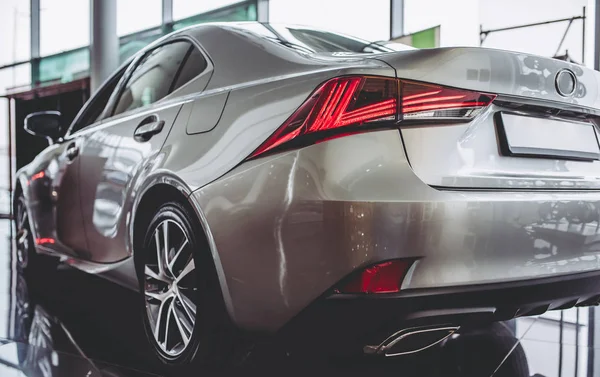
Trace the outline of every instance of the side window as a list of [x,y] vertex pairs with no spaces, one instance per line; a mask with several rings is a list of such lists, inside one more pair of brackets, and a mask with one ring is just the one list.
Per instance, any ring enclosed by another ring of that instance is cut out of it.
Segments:
[[70,132],[73,133],[82,129],[98,121],[106,107],[110,98],[118,83],[125,71],[124,67],[108,81],[105,86],[100,89],[99,92],[92,97],[81,114],[76,120]]
[[185,58],[190,47],[190,42],[179,41],[157,47],[157,48],[146,53],[132,73],[121,93],[115,107],[112,115],[116,115],[126,111],[149,105],[165,97],[170,91],[171,86],[175,79],[180,66]]
[[196,47],[192,47],[177,78],[172,90],[175,90],[187,83],[204,71],[207,67],[207,62],[203,55]]

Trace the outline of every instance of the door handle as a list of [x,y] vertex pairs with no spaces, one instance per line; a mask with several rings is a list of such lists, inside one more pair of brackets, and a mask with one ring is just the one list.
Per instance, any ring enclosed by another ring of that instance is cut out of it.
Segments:
[[152,115],[141,122],[134,132],[134,138],[139,141],[147,141],[153,136],[161,132],[165,124],[164,120],[159,120],[156,115]]
[[65,154],[66,154],[67,159],[71,161],[75,159],[79,154],[79,149],[75,144],[71,144],[67,149]]

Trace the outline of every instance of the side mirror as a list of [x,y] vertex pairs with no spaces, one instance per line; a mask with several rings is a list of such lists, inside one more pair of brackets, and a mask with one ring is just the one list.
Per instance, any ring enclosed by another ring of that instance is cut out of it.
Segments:
[[47,138],[51,144],[55,142],[62,137],[61,117],[61,113],[57,111],[43,111],[30,114],[25,118],[24,125],[25,130],[32,135]]

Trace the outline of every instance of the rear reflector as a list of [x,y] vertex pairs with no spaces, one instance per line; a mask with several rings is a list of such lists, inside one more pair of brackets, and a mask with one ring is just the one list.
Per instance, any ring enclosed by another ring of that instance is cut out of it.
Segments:
[[403,119],[407,120],[414,119],[448,119],[452,120],[471,119],[477,115],[495,99],[495,95],[465,90],[444,87],[437,85],[427,84],[401,80],[401,95]]
[[367,294],[380,293],[392,293],[399,292],[404,278],[413,261],[401,260],[393,260],[373,265],[363,270],[353,274],[347,279],[342,284],[339,288],[334,291],[338,293],[356,294],[361,293]]
[[364,76],[345,76],[332,79],[320,85],[300,107],[261,145],[247,159],[252,159],[270,153],[298,148],[334,138],[378,129],[396,127],[399,120],[468,120],[474,117],[493,101],[494,95],[415,82],[384,77]]

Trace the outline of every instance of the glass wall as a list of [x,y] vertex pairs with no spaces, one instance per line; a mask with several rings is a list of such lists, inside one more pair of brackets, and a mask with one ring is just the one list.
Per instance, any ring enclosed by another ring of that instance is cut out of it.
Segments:
[[194,0],[173,0],[173,16],[174,20],[178,20],[214,10],[244,1],[236,0],[200,0],[202,1]]
[[312,26],[343,33],[372,41],[390,40],[390,0],[384,0],[305,0],[301,1],[279,0],[269,0],[269,21],[275,23],[286,23]]
[[[8,136],[9,130],[9,113],[8,109],[9,103],[8,99],[0,97],[0,214],[4,214],[9,213],[10,199],[10,180],[9,165],[9,140]],[[5,95],[8,89],[16,88],[29,85],[31,81],[31,67],[29,63],[25,63],[13,67],[0,69],[0,96]]]
[[40,0],[40,55],[44,56],[89,45],[90,41],[90,1],[82,0]]
[[[40,51],[41,59],[34,65],[30,64],[30,0],[0,0],[0,66],[10,65],[20,62],[24,63],[0,69],[0,214],[9,214],[9,188],[11,183],[9,177],[9,142],[8,138],[9,116],[9,100],[1,97],[9,92],[29,90],[33,86],[69,82],[89,75],[90,63],[89,43],[90,39],[90,0],[40,0]],[[120,38],[119,58],[122,62],[145,46],[168,32],[170,28],[162,26],[162,0],[117,0],[117,32]],[[171,28],[177,29],[199,23],[215,21],[252,21],[257,19],[257,8],[255,0],[244,1],[234,0],[173,0],[174,23]]]
[[[134,33],[139,31],[156,27],[161,25],[162,21],[162,0],[117,0],[117,32],[118,36],[122,36]],[[201,3],[204,1],[198,1]]]
[[0,46],[3,46],[0,50],[0,66],[9,64],[20,61],[26,61],[30,59],[30,2],[21,0],[2,0],[0,3]]
[[[549,57],[568,53],[571,58],[581,63],[583,59],[582,51],[583,24],[582,20],[576,20],[571,25],[566,33],[568,22],[550,24],[492,33],[484,41],[483,46],[531,53]],[[493,0],[480,0],[480,21],[483,29],[486,30],[574,17],[583,15],[583,7],[588,5],[588,25],[593,25],[593,14],[589,8],[587,0],[528,0],[526,8],[528,11],[514,12],[514,9],[519,9],[521,2],[517,0],[504,0],[501,4]],[[593,30],[591,35],[587,35],[587,51],[593,51]],[[592,67],[593,55],[588,56],[588,61]],[[564,35],[564,40],[559,49],[559,44]]]

